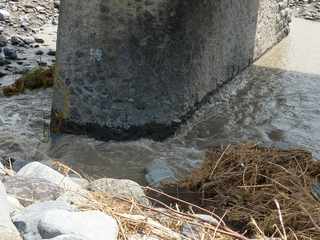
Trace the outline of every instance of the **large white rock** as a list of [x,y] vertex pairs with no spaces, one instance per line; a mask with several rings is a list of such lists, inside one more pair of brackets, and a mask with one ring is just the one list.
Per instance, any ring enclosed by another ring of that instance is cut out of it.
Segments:
[[[22,236],[24,240],[38,240],[42,239],[38,231],[38,225],[41,218],[45,213],[51,210],[61,209],[69,211],[74,211],[74,208],[65,202],[61,201],[49,201],[45,202],[36,203],[24,209],[19,213],[13,216],[12,215],[12,220]],[[62,222],[65,222],[66,219],[62,219]]]
[[46,180],[57,185],[66,190],[73,191],[78,192],[76,191],[82,190],[82,187],[74,182],[68,177],[67,177],[47,166],[39,162],[33,162],[28,164],[22,168],[17,172],[17,176],[35,178],[41,178]]
[[44,213],[39,222],[38,229],[40,234],[43,239],[48,239],[56,237],[60,235],[67,234],[73,234],[78,236],[82,236],[88,240],[116,240],[118,235],[118,226],[116,221],[111,217],[99,211],[71,212],[63,210],[54,210]]
[[8,204],[7,196],[4,185],[0,181],[0,239],[3,240],[21,240],[20,234],[19,233],[13,224],[10,217],[10,211],[9,202]]

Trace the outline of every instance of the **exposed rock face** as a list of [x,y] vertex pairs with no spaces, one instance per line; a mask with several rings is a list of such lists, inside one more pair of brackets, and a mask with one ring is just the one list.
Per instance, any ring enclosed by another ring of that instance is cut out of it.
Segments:
[[56,85],[53,106],[51,128],[53,132],[66,132],[88,134],[104,139],[135,139],[141,137],[149,137],[160,140],[174,133],[175,129],[195,111],[220,86],[231,79],[258,57],[288,34],[289,13],[287,7],[289,2],[281,0],[248,0],[236,1],[230,0],[200,1],[172,0],[127,1],[81,0],[77,1],[62,1],[60,7],[60,27],[58,39],[58,61]]

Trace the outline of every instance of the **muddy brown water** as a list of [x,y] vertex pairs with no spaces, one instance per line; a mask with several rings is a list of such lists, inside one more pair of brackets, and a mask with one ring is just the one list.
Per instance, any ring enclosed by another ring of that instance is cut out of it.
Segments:
[[176,180],[190,173],[191,168],[199,166],[204,157],[206,147],[234,142],[253,141],[263,144],[286,148],[291,147],[304,148],[313,152],[315,158],[320,159],[320,23],[299,19],[294,19],[290,35],[264,56],[232,81],[222,88],[194,117],[187,125],[183,126],[175,136],[161,143],[145,139],[129,142],[102,142],[80,136],[64,135],[49,141],[47,130],[50,113],[51,90],[28,93],[9,99],[0,97],[0,153],[10,155],[29,160],[42,160],[48,157],[61,160],[74,168],[91,176],[98,177],[130,178],[144,184],[156,184],[162,181]]

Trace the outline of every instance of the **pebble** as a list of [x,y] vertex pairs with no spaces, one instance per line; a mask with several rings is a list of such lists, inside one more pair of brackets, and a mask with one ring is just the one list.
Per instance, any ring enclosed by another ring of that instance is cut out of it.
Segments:
[[7,45],[8,41],[6,37],[2,35],[0,35],[0,48],[5,47]]
[[18,56],[16,50],[12,48],[5,47],[3,50],[4,52],[5,58],[11,60],[17,60],[18,58]]
[[40,38],[35,38],[35,42],[38,43],[43,44],[45,42],[44,39]]

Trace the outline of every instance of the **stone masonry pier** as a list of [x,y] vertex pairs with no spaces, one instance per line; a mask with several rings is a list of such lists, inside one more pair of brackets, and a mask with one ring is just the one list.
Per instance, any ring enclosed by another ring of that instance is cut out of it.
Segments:
[[62,132],[88,135],[105,140],[125,140],[146,137],[161,140],[173,134],[179,125],[185,121],[220,87],[235,76],[288,34],[289,30],[288,0],[79,0],[75,1],[61,0],[61,11],[58,36],[57,70],[52,112],[51,129],[53,133]]

